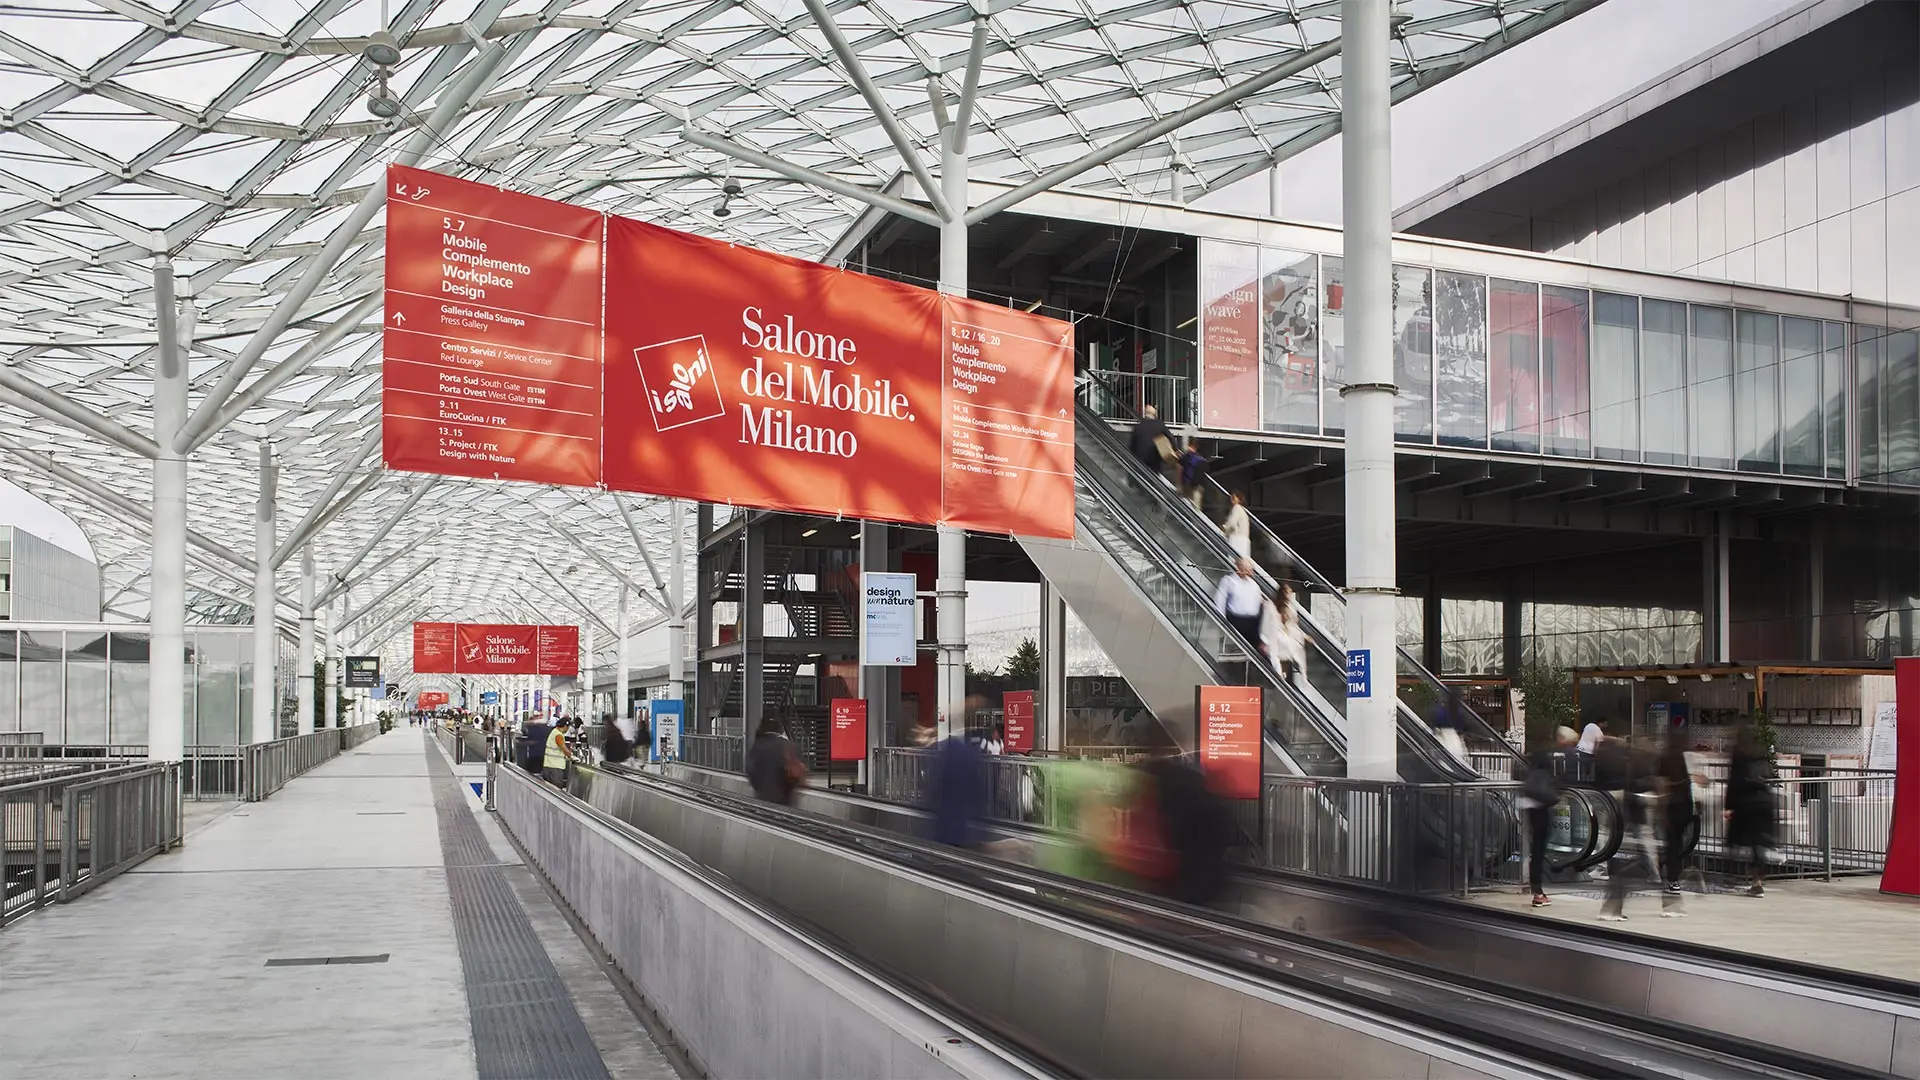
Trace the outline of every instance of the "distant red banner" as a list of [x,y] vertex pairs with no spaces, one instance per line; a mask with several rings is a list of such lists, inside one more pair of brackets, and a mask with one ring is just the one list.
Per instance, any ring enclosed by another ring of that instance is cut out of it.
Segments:
[[413,671],[417,674],[451,674],[456,672],[456,623],[415,622],[414,626]]
[[423,709],[430,709],[445,706],[450,703],[450,696],[448,692],[440,691],[421,691],[417,696],[417,707]]
[[1031,753],[1035,747],[1035,691],[1003,691],[1004,753]]
[[579,631],[577,626],[449,623],[414,623],[414,673],[419,674],[492,674],[573,676],[579,671]]
[[1210,789],[1223,798],[1238,799],[1260,799],[1263,765],[1263,695],[1260,687],[1204,685],[1198,688],[1196,706],[1198,729],[1197,747],[1201,767]]
[[590,486],[598,480],[602,367],[601,276],[606,218],[594,211],[420,170],[392,165],[387,171],[386,296],[383,348],[383,435],[385,463],[392,468],[458,476]]
[[834,761],[859,761],[867,757],[867,700],[857,698],[834,698],[830,706],[830,759]]

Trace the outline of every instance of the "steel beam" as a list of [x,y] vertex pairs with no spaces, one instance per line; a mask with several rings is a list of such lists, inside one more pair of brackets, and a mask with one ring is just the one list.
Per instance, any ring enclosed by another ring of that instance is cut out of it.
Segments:
[[691,144],[726,155],[786,177],[797,182],[818,187],[873,206],[890,213],[936,227],[942,222],[938,215],[908,201],[808,168],[699,130],[690,126],[682,130],[682,138]]
[[969,224],[978,223],[1035,195],[1051,189],[1180,128],[1239,102],[1305,70],[1331,59],[1341,52],[1343,38],[1337,38],[1305,51],[1262,74],[1226,89],[1042,175],[969,211],[966,216]]
[[[321,252],[309,259],[300,277],[225,369],[222,379],[206,395],[192,418],[174,439],[174,449],[187,453],[217,432],[217,421],[227,403],[254,366],[298,315],[299,311],[352,246],[364,242],[365,229],[386,202],[385,181],[373,185],[329,237]],[[470,107],[472,100],[483,92],[508,52],[500,43],[490,43],[475,59],[471,68],[450,88],[392,161],[397,164],[414,165],[440,138],[441,129]]]
[[[392,530],[421,500],[437,484],[437,479],[427,479],[418,486],[389,517],[361,546],[356,553],[331,575],[332,582],[322,595],[321,602],[329,601],[341,589],[358,583],[349,581],[346,575],[353,572],[388,535]],[[385,566],[394,556],[390,556],[379,565]]]
[[288,540],[280,545],[275,554],[274,563],[276,567],[281,565],[310,540],[323,525],[336,498],[351,479],[354,471],[378,443],[382,436],[381,427],[375,426],[366,433],[349,458],[342,463],[328,485],[296,526]]
[[951,219],[955,212],[938,182],[921,159],[920,149],[915,145],[848,42],[835,23],[822,0],[803,0],[819,29],[839,59],[848,76],[868,105],[876,120],[892,141],[905,166],[919,183],[940,219]]
[[195,450],[286,383],[304,372],[348,333],[357,327],[370,315],[378,313],[384,304],[384,292],[375,292],[359,300],[353,307],[320,330],[292,355],[261,376],[220,409],[204,432],[195,437],[189,450]]
[[152,440],[94,411],[56,394],[13,369],[0,367],[0,387],[18,395],[11,405],[100,438],[111,444],[150,459],[159,456],[159,446]]
[[[0,436],[0,449],[37,471],[68,486],[81,499],[102,512],[120,518],[123,522],[150,532],[152,527],[151,509],[91,478],[40,453],[26,449],[4,436]],[[187,543],[250,573],[255,569],[252,560],[192,529],[187,529]]]

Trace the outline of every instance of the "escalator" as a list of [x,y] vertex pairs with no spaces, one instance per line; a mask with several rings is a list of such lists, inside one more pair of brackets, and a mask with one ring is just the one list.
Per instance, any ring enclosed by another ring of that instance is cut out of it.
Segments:
[[[1191,748],[1195,732],[1193,687],[1200,684],[1252,684],[1266,690],[1265,726],[1272,763],[1294,776],[1345,774],[1345,652],[1343,644],[1308,609],[1340,611],[1339,591],[1256,521],[1260,551],[1273,553],[1296,585],[1296,605],[1306,637],[1307,664],[1298,682],[1290,682],[1212,610],[1213,589],[1234,563],[1234,553],[1215,525],[1134,460],[1108,423],[1083,405],[1076,414],[1076,535],[1070,540],[1021,538],[1021,544],[1038,569],[1067,601],[1147,706],[1183,747]],[[1398,700],[1400,778],[1414,782],[1464,782],[1482,779],[1482,774],[1447,750],[1424,719],[1404,700]],[[1510,762],[1519,756],[1456,700],[1450,702],[1476,748],[1495,747],[1496,760]],[[1445,688],[1401,650],[1399,680],[1434,702],[1447,700]],[[1264,568],[1256,573],[1269,597],[1281,584]]]

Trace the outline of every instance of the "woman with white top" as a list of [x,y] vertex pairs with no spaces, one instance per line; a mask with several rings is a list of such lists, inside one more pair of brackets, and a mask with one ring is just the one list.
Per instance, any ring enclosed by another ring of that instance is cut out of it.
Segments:
[[1231,494],[1231,504],[1221,525],[1221,529],[1230,547],[1239,558],[1251,558],[1251,519],[1245,507],[1243,493],[1236,491]]
[[1272,598],[1264,599],[1261,619],[1260,636],[1263,650],[1286,678],[1297,683],[1306,660],[1304,634],[1300,625],[1291,588],[1282,583],[1278,604]]

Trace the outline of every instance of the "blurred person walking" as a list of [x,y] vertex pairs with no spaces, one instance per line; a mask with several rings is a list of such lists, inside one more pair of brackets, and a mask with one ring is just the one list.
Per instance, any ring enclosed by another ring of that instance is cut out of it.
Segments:
[[1665,889],[1653,833],[1660,805],[1657,757],[1649,750],[1627,744],[1624,740],[1610,739],[1600,769],[1619,768],[1622,787],[1619,795],[1623,836],[1616,864],[1609,869],[1607,894],[1599,917],[1601,921],[1625,921],[1624,900],[1631,887],[1628,879],[1643,875],[1662,891],[1662,917],[1670,918],[1684,916],[1679,891]]
[[1204,514],[1204,495],[1208,460],[1198,449],[1192,439],[1186,439],[1178,458],[1179,492],[1193,507],[1196,512]]
[[1254,567],[1250,558],[1243,556],[1237,559],[1233,572],[1223,575],[1217,586],[1213,600],[1215,610],[1241,637],[1249,654],[1261,645],[1261,619],[1265,598],[1259,585],[1253,576]]
[[1698,815],[1693,789],[1695,780],[1686,760],[1685,741],[1678,732],[1670,732],[1663,745],[1658,769],[1661,803],[1662,876],[1667,890],[1680,892],[1686,852],[1686,838]]
[[1551,901],[1545,890],[1548,841],[1552,823],[1552,809],[1562,801],[1563,796],[1554,760],[1569,750],[1577,741],[1577,735],[1571,728],[1561,727],[1556,730],[1555,744],[1538,748],[1527,757],[1528,768],[1517,803],[1526,815],[1529,846],[1528,873],[1533,908],[1550,906]]
[[1727,842],[1730,848],[1745,848],[1750,862],[1751,883],[1746,895],[1764,897],[1764,880],[1767,864],[1775,847],[1776,804],[1771,784],[1773,770],[1770,753],[1761,741],[1754,726],[1749,721],[1738,729],[1730,761],[1726,796]]
[[804,782],[806,770],[784,729],[784,725],[778,717],[769,715],[757,727],[754,742],[746,754],[744,770],[757,799],[790,806],[794,792]]

